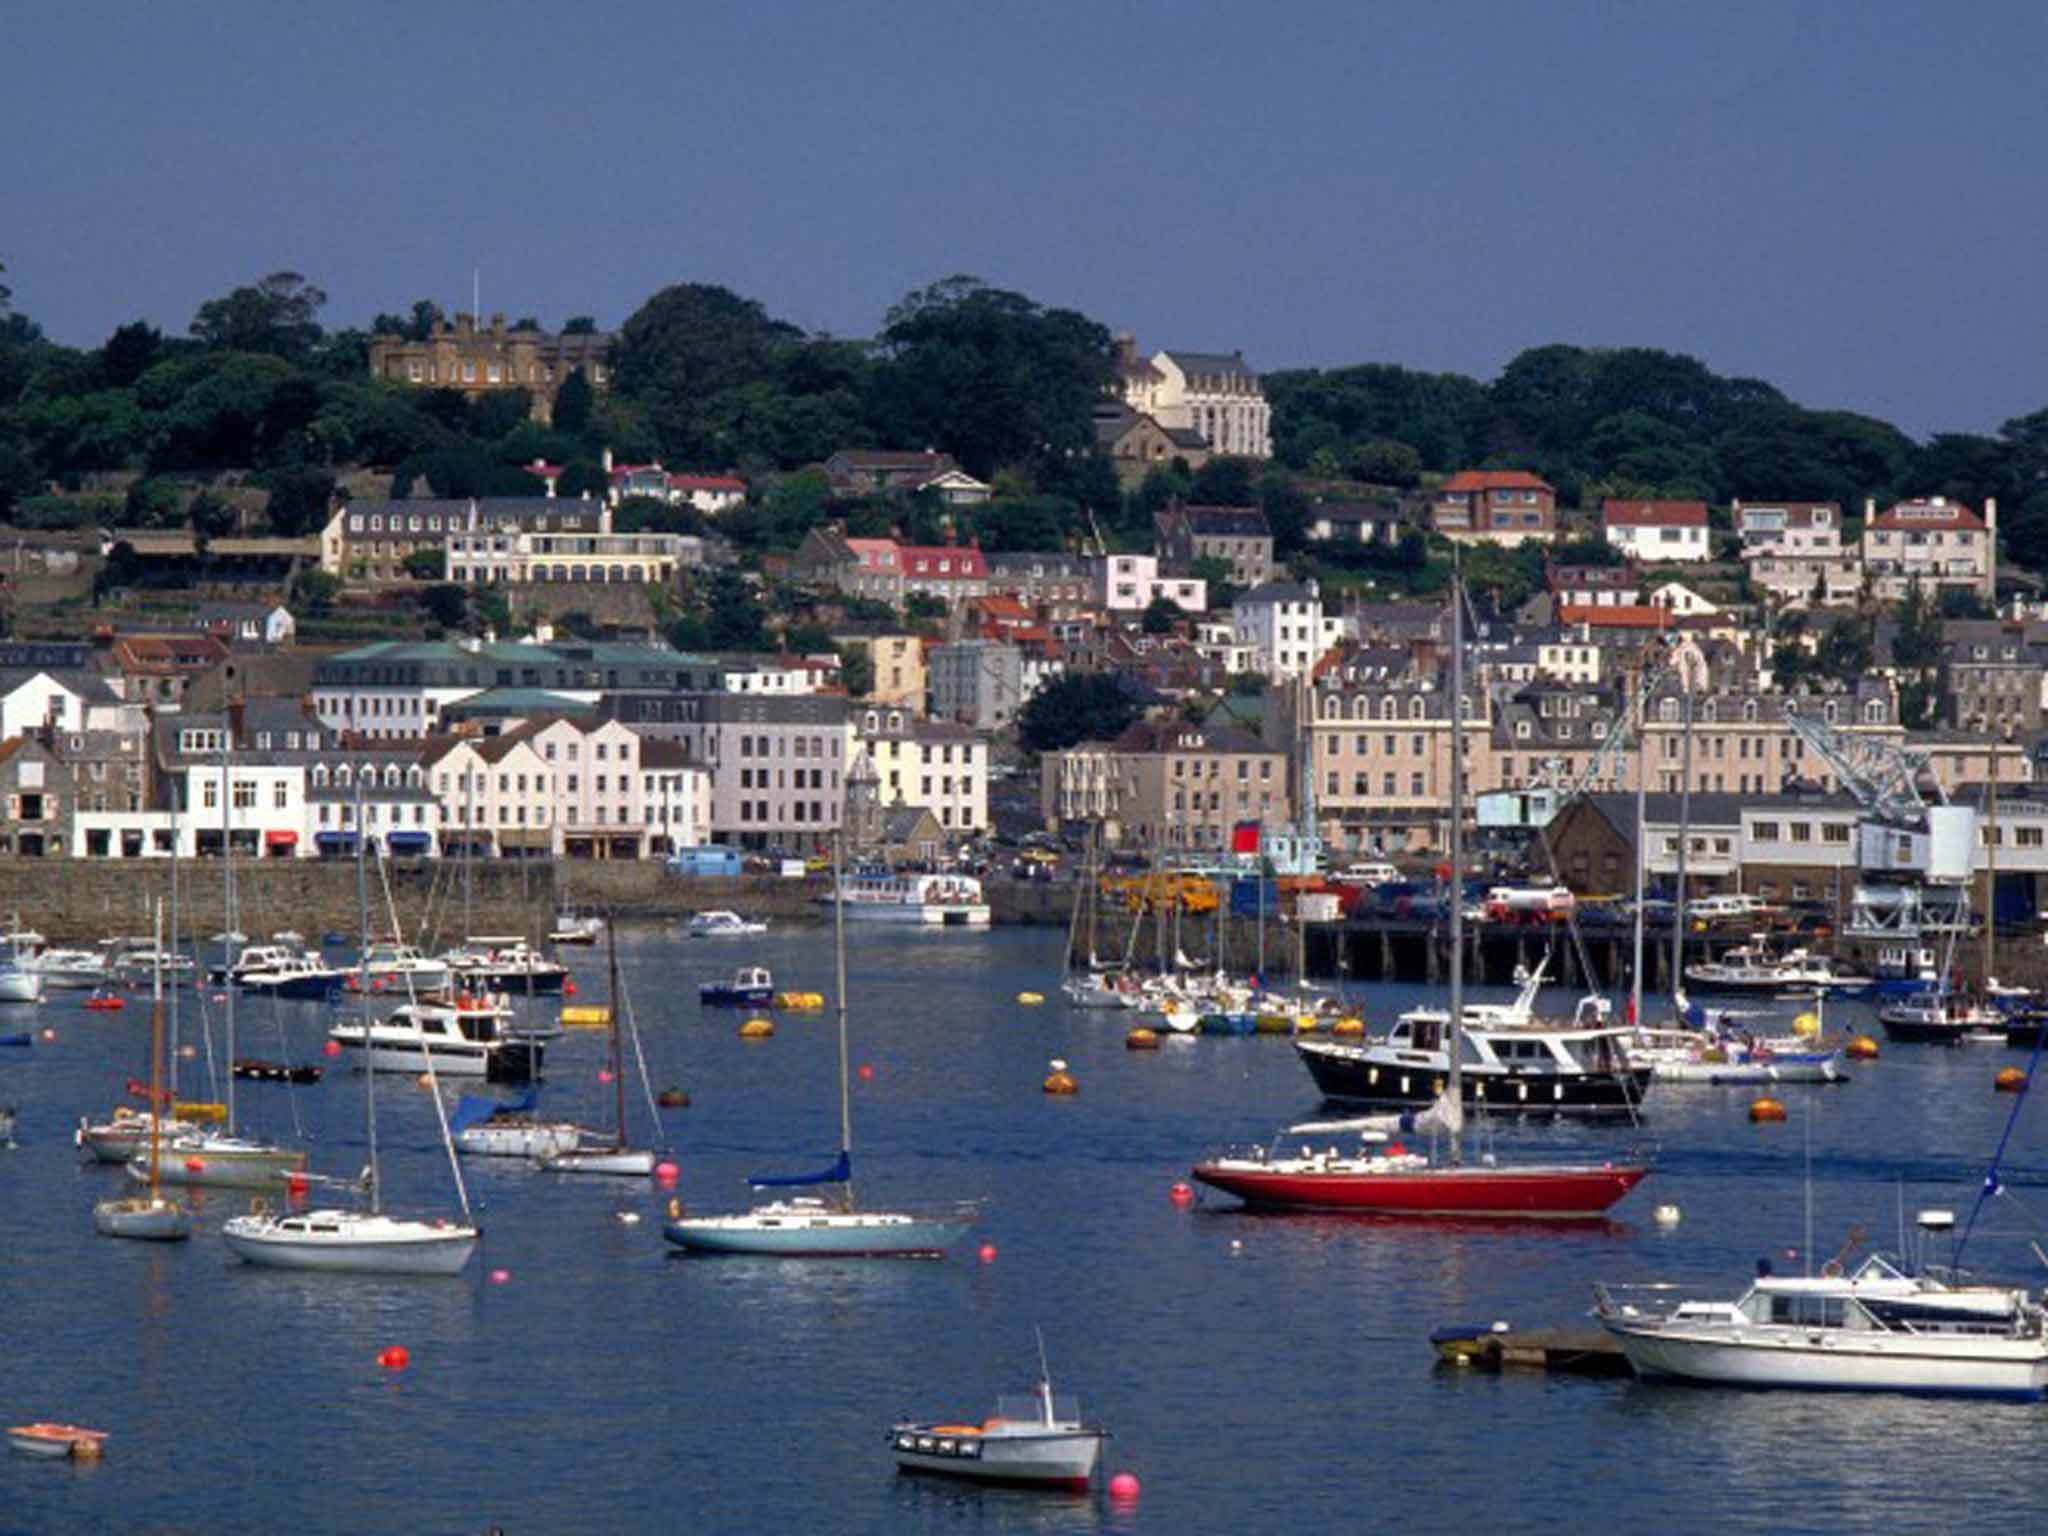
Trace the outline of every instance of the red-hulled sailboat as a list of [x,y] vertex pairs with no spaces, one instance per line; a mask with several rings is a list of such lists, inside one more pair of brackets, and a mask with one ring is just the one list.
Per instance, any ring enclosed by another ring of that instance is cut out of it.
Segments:
[[[1452,766],[1449,1034],[1446,1086],[1433,1106],[1421,1112],[1296,1125],[1287,1134],[1298,1137],[1359,1132],[1362,1138],[1355,1153],[1303,1144],[1290,1154],[1276,1155],[1277,1145],[1213,1159],[1192,1168],[1193,1179],[1264,1209],[1338,1211],[1433,1218],[1586,1220],[1600,1218],[1648,1174],[1644,1161],[1585,1163],[1500,1163],[1490,1154],[1469,1165],[1463,1158],[1462,1047],[1463,994],[1462,895],[1463,741],[1466,720],[1462,660],[1464,598],[1461,582],[1454,580],[1451,658]],[[1394,1135],[1445,1132],[1446,1159],[1408,1150]]]

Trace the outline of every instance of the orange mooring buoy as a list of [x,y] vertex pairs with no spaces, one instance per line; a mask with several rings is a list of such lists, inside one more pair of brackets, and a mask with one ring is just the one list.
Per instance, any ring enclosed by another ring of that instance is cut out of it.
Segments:
[[1768,1097],[1762,1097],[1752,1102],[1749,1112],[1750,1119],[1756,1123],[1773,1123],[1786,1121],[1788,1117],[1785,1105],[1779,1100]]
[[2017,1067],[2007,1067],[1997,1072],[1994,1079],[1994,1090],[2002,1093],[2015,1092],[2022,1092],[2028,1087],[2028,1075],[2025,1069]]
[[1856,1035],[1844,1047],[1845,1054],[1851,1059],[1864,1060],[1876,1060],[1881,1052],[1878,1043],[1873,1037],[1866,1035]]

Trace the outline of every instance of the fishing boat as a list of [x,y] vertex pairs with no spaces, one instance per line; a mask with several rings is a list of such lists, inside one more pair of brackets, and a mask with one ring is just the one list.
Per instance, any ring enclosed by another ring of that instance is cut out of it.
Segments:
[[624,1000],[618,967],[615,932],[607,924],[608,1015],[609,1072],[614,1092],[614,1122],[609,1133],[582,1132],[572,1146],[542,1150],[535,1159],[541,1166],[555,1172],[646,1177],[653,1172],[657,1156],[652,1148],[636,1148],[628,1145],[625,1100],[625,1067],[622,1044],[621,1015],[631,1013]]
[[[104,1200],[94,1204],[93,1217],[96,1230],[103,1235],[137,1240],[174,1241],[190,1237],[191,1215],[186,1205],[161,1193],[161,1165],[162,1132],[159,1118],[152,1114],[147,1154],[148,1168],[148,1192],[143,1196]],[[156,1106],[164,1102],[164,992],[160,971],[153,989],[151,1024],[151,1063],[150,1102]],[[157,922],[161,932],[161,912]]]
[[[785,1176],[756,1176],[748,1181],[756,1189],[837,1185],[836,1200],[799,1196],[772,1200],[741,1213],[686,1217],[679,1204],[672,1203],[663,1236],[671,1243],[693,1252],[781,1257],[938,1257],[964,1234],[973,1217],[969,1210],[931,1216],[861,1208],[855,1201],[851,1159],[852,1137],[845,929],[849,908],[836,903],[834,917],[839,1082],[840,1142],[836,1161],[822,1172]],[[839,872],[839,837],[834,834],[834,883]]]
[[98,1460],[103,1453],[108,1433],[73,1425],[52,1423],[34,1423],[8,1428],[6,1432],[11,1447],[22,1454],[49,1459]]
[[484,1078],[504,1082],[528,1081],[538,1075],[544,1062],[546,1045],[536,1040],[504,1038],[495,1013],[484,1007],[465,1007],[460,999],[453,1003],[415,1002],[403,1004],[381,1019],[364,1012],[335,1021],[327,1035],[346,1052],[358,1053],[359,1063],[372,1071],[416,1074],[432,1069],[449,1076]]
[[[1832,1260],[1818,1276],[1776,1276],[1765,1259],[1748,1289],[1733,1302],[1692,1295],[1677,1286],[1596,1285],[1596,1314],[1639,1376],[1699,1383],[1822,1390],[1856,1390],[2039,1399],[2048,1391],[2048,1318],[2022,1288],[1958,1284],[1923,1270],[1914,1272],[1885,1255],[1872,1254],[1850,1272]],[[1954,1218],[1946,1211],[1921,1212],[1922,1231],[1946,1232]]]
[[1041,1375],[1034,1393],[999,1396],[993,1413],[978,1424],[900,1420],[890,1426],[885,1439],[901,1472],[933,1474],[1002,1485],[1086,1490],[1096,1473],[1107,1430],[1084,1423],[1076,1398],[1055,1395],[1045,1366],[1041,1339]]
[[737,969],[730,981],[701,983],[699,989],[700,1006],[715,1007],[770,1007],[774,1000],[775,992],[772,974],[768,967],[748,966]]
[[[457,1275],[473,1257],[482,1235],[471,1219],[465,1186],[452,1146],[431,1060],[427,1068],[438,1122],[462,1209],[459,1221],[394,1218],[383,1211],[376,1114],[375,1071],[363,1073],[368,1161],[366,1176],[368,1210],[321,1209],[300,1213],[273,1213],[262,1200],[254,1201],[250,1213],[228,1219],[221,1233],[228,1248],[245,1262],[263,1268],[411,1276]],[[365,855],[359,839],[357,853],[358,891],[363,947],[367,950],[369,925]],[[361,793],[358,788],[356,823],[362,825]],[[367,1010],[370,1001],[365,996],[358,1005]]]
[[735,937],[765,934],[769,930],[766,922],[746,919],[736,912],[728,910],[708,910],[692,915],[686,926],[686,934],[691,937]]
[[894,872],[878,865],[864,865],[835,879],[832,894],[822,898],[851,920],[948,927],[987,927],[991,913],[979,879],[966,875]]

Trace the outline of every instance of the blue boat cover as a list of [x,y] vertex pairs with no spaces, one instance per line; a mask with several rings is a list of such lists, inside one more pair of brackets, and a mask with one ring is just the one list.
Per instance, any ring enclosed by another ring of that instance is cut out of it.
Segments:
[[842,1148],[833,1167],[818,1173],[789,1176],[751,1176],[748,1182],[754,1187],[789,1187],[831,1183],[846,1183],[851,1179],[850,1155]]
[[528,1089],[520,1098],[510,1101],[501,1101],[494,1098],[464,1095],[459,1100],[455,1110],[449,1118],[449,1132],[452,1137],[467,1129],[486,1122],[501,1114],[508,1115],[532,1112],[538,1101],[538,1089]]

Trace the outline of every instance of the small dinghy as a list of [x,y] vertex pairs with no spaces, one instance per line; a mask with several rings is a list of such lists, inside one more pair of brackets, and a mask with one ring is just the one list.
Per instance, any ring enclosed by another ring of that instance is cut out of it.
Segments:
[[66,1458],[81,1460],[98,1460],[108,1433],[72,1425],[40,1423],[11,1427],[6,1431],[13,1449],[28,1455],[51,1459]]
[[34,1036],[32,1032],[16,1032],[0,1035],[0,1047],[31,1047],[34,1042]]
[[901,1472],[935,1474],[998,1484],[1086,1491],[1096,1470],[1107,1430],[1083,1423],[1076,1399],[1054,1396],[1040,1343],[1041,1377],[1033,1394],[999,1397],[994,1414],[978,1425],[904,1420],[891,1425],[886,1437]]

